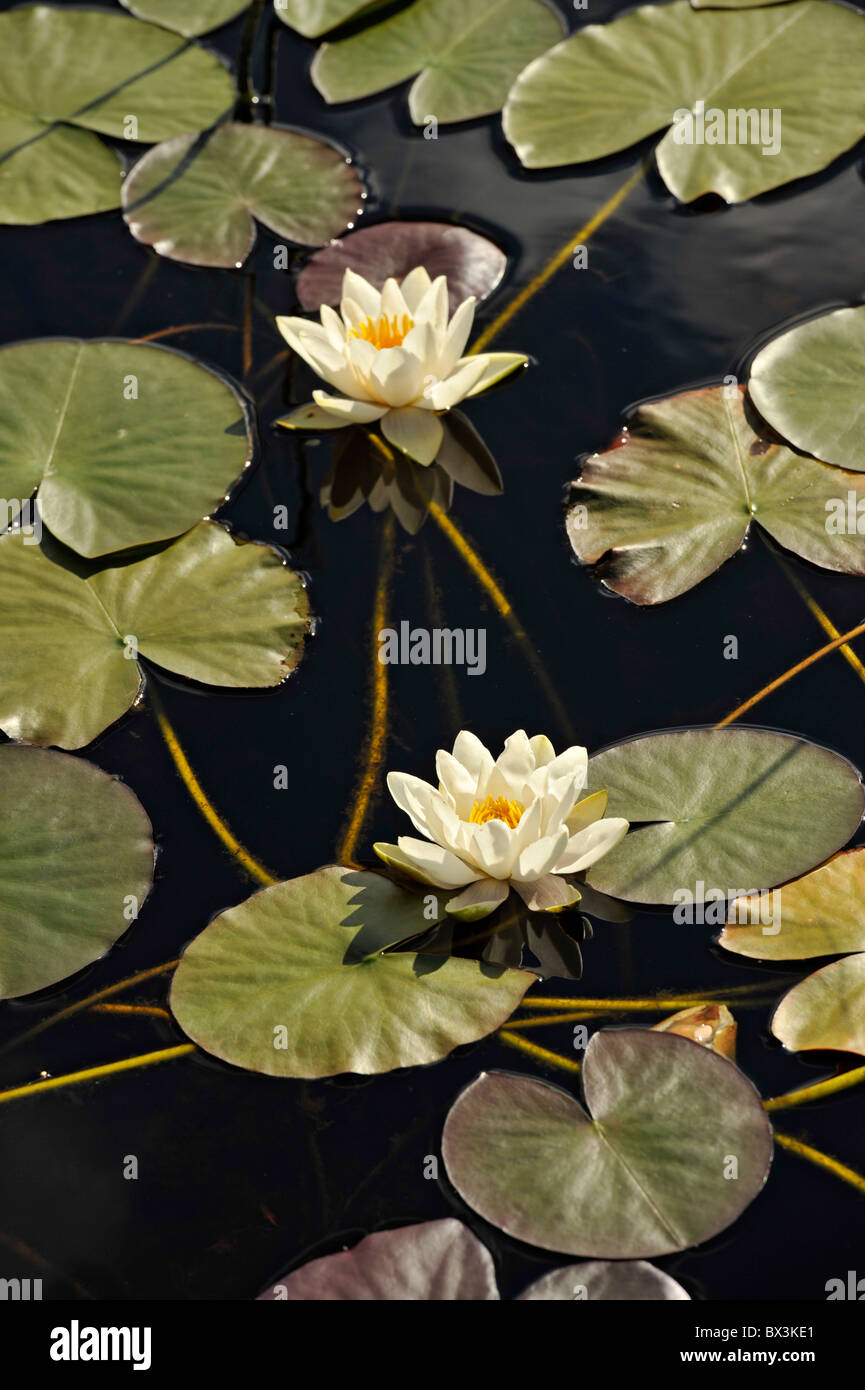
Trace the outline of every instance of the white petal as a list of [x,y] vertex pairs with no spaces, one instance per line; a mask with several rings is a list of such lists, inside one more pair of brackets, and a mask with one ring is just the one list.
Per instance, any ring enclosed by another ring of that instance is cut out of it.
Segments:
[[420,464],[429,465],[434,461],[443,438],[443,428],[437,416],[414,407],[407,407],[390,411],[383,417],[382,430],[389,442]]
[[534,767],[534,759],[525,730],[519,730],[505,740],[505,747],[487,781],[486,793],[495,797],[503,796],[509,798],[520,799]]
[[413,316],[416,309],[431,285],[431,279],[425,267],[417,266],[404,277],[400,287],[409,312]]
[[580,892],[571,884],[553,874],[548,874],[539,879],[526,884],[512,879],[512,885],[518,892],[529,909],[535,911],[557,911],[572,905],[580,900]]
[[464,360],[482,361],[484,365],[483,373],[469,392],[468,396],[476,396],[524,365],[528,362],[528,358],[522,354],[504,353],[495,353],[491,354],[478,354]]
[[483,369],[476,359],[470,358],[463,360],[459,368],[433,388],[428,396],[436,410],[449,410],[472,393],[472,389],[482,374]]
[[318,344],[329,346],[327,334],[320,324],[315,324],[308,320],[295,317],[277,317],[276,324],[281,334],[293,350],[317,370],[317,366],[310,361],[309,352]]
[[453,755],[466,769],[473,777],[477,783],[482,773],[487,774],[494,762],[491,753],[471,731],[463,730],[457,734],[452,751]]
[[384,283],[381,294],[381,300],[379,314],[389,319],[395,318],[399,320],[406,316],[411,317],[402,292],[395,278],[389,277]]
[[348,328],[354,330],[360,328],[370,317],[356,301],[350,298],[346,298],[341,302],[340,312],[343,319]]
[[[344,272],[342,288],[342,300],[344,305],[346,301],[351,301],[361,309],[365,317],[376,318],[381,312],[381,295],[370,283],[348,267]],[[346,319],[345,309],[341,306],[342,317]]]
[[346,336],[346,329],[343,320],[330,305],[322,304],[320,311],[321,324],[332,346],[339,350],[344,348]]
[[470,335],[474,320],[476,304],[476,298],[472,296],[461,303],[454,314],[444,336],[438,362],[438,371],[442,378],[449,376],[462,356]]
[[422,840],[403,836],[398,838],[398,847],[410,863],[430,881],[441,887],[460,888],[474,881],[478,876],[477,870],[468,866],[449,850],[441,846]]
[[471,845],[472,857],[489,876],[496,878],[506,878],[510,875],[515,856],[513,844],[513,830],[501,820],[493,819],[482,825],[474,827]]
[[610,817],[595,822],[569,839],[565,848],[555,865],[556,871],[560,873],[576,873],[591,866],[607,853],[624,838],[629,828],[629,822],[621,818]]
[[535,758],[536,768],[543,768],[556,757],[553,744],[546,735],[534,735],[529,741]]
[[584,787],[587,777],[588,754],[586,748],[574,745],[565,750],[554,759],[547,767],[548,779],[548,785],[561,778],[568,778],[572,780],[578,792]]
[[343,428],[349,425],[350,421],[344,417],[335,415],[312,402],[300,406],[288,415],[277,420],[277,424],[289,429],[332,430]]
[[432,881],[398,846],[382,842],[376,842],[373,846],[374,853],[389,867],[416,881],[438,887],[446,887],[447,885]]
[[521,852],[513,869],[512,877],[516,880],[526,882],[538,879],[549,873],[562,857],[568,843],[568,831],[563,825],[556,835],[543,837],[536,841]]
[[487,916],[505,901],[509,893],[509,884],[505,881],[488,878],[483,878],[476,881],[447,903],[446,910],[449,914],[457,916],[466,921],[475,921]]
[[400,408],[411,405],[421,393],[423,382],[423,361],[402,347],[378,350],[370,369],[370,385],[375,394],[392,408]]
[[470,813],[476,797],[476,780],[460,762],[445,750],[438,750],[436,757],[436,768],[440,783],[452,798],[458,815],[465,819]]
[[421,322],[429,322],[434,329],[443,334],[446,329],[448,321],[449,302],[446,276],[439,276],[433,281],[414,311],[413,317],[416,323]]
[[316,390],[313,394],[314,401],[329,413],[342,419],[346,422],[370,423],[383,417],[387,408],[370,402],[354,400],[332,396],[323,390]]

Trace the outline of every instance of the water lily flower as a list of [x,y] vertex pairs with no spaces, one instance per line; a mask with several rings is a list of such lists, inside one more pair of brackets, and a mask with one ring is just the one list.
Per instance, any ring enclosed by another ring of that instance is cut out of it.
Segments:
[[313,392],[313,403],[301,407],[279,423],[295,428],[335,429],[354,424],[380,423],[381,432],[393,446],[424,466],[434,462],[444,436],[439,416],[470,396],[475,397],[529,360],[519,353],[464,354],[474,319],[475,297],[464,300],[450,319],[446,275],[432,280],[424,267],[416,267],[400,282],[388,278],[380,292],[353,270],[345,270],[340,312],[322,304],[319,323],[297,317],[277,317],[277,327],[290,345],[337,394],[322,388]]
[[470,921],[487,915],[505,901],[512,886],[531,910],[557,911],[580,900],[579,890],[563,876],[589,868],[623,838],[630,826],[625,819],[605,816],[608,795],[603,790],[578,801],[587,773],[587,749],[574,745],[558,755],[548,738],[518,730],[505,741],[504,750],[496,761],[476,736],[465,730],[458,734],[451,753],[440,749],[436,757],[438,789],[409,774],[391,771],[386,782],[393,798],[425,839],[401,836],[396,845],[377,843],[374,850],[388,866],[440,889],[462,890],[447,903],[447,911]]

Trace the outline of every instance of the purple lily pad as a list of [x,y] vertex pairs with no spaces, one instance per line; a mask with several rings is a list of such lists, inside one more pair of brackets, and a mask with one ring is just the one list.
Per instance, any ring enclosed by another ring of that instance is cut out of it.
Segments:
[[451,314],[465,298],[474,295],[479,301],[489,296],[502,280],[507,264],[506,254],[487,238],[466,228],[435,222],[390,221],[354,231],[330,243],[314,254],[298,277],[297,288],[301,306],[307,311],[315,311],[323,304],[336,305],[340,301],[344,270],[349,267],[380,289],[389,276],[401,281],[415,266],[423,265],[432,278],[442,274],[447,275]]
[[499,1298],[492,1258],[480,1241],[459,1220],[448,1218],[370,1234],[353,1248],[309,1262],[282,1279],[260,1296],[259,1301],[491,1301]]

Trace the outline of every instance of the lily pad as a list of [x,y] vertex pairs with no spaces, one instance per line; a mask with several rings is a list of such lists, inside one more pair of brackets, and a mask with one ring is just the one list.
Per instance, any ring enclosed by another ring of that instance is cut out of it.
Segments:
[[772,1019],[772,1032],[791,1051],[826,1049],[865,1054],[865,954],[859,953],[825,966],[794,986],[782,999]]
[[766,1179],[772,1155],[772,1133],[756,1089],[737,1068],[713,1052],[676,1035],[626,1028],[598,1030],[586,1049],[582,1077],[586,1108],[560,1087],[532,1078],[500,1072],[484,1073],[465,1090],[450,1111],[444,1127],[442,1150],[449,1178],[469,1207],[512,1237],[543,1248],[610,1259],[643,1258],[680,1250],[707,1240],[731,1224],[758,1194]]
[[387,952],[386,948],[418,935],[431,925],[423,917],[423,898],[403,890],[383,876],[333,866],[267,888],[220,915],[188,947],[174,976],[170,1004],[181,1028],[203,1049],[237,1066],[275,1076],[316,1078],[347,1072],[371,1074],[438,1061],[457,1046],[486,1036],[508,1018],[536,977],[528,972],[493,968],[468,959],[429,957],[409,951]]
[[12,344],[0,350],[0,494],[26,500],[37,486],[41,518],[54,536],[81,554],[92,557],[179,535],[219,505],[252,456],[251,419],[238,390],[210,370],[172,349],[123,341],[45,340]]
[[195,37],[224,25],[248,8],[251,0],[120,0],[124,7],[140,19],[158,24],[165,28],[188,37]]
[[656,150],[658,168],[669,190],[684,203],[711,192],[736,203],[822,169],[865,135],[865,108],[860,77],[865,56],[865,17],[850,7],[814,0],[735,10],[693,9],[688,0],[670,4],[643,6],[606,24],[586,26],[528,66],[514,84],[503,111],[504,131],[526,167],[545,168],[603,158],[660,131],[666,131]]
[[667,1274],[644,1261],[593,1261],[568,1266],[552,1271],[532,1284],[519,1296],[517,1301],[688,1301],[690,1297],[683,1287]]
[[861,907],[865,894],[865,849],[855,849],[837,855],[811,872],[777,890],[775,910],[770,923],[761,923],[759,898],[744,896],[731,903],[719,944],[735,954],[762,960],[792,960],[839,953],[865,951],[865,916]]
[[278,127],[228,123],[207,134],[185,134],[156,146],[138,161],[123,184],[124,217],[135,238],[171,259],[202,266],[239,267],[251,252],[256,240],[255,218],[277,236],[304,245],[318,245],[345,230],[362,211],[363,186],[343,154],[325,141]]
[[[865,501],[865,478],[799,455],[773,439],[757,434],[747,411],[742,391],[724,386],[690,391],[638,408],[631,423],[608,450],[587,460],[574,489],[567,521],[568,536],[579,559],[586,565],[600,561],[603,585],[642,605],[666,602],[700,583],[740,549],[753,523],[759,524],[779,543],[813,564],[844,573],[865,574],[865,546],[860,535],[846,525],[851,497]],[[843,512],[841,528],[834,519]]]
[[499,1299],[493,1260],[485,1247],[461,1221],[449,1218],[369,1234],[353,1248],[309,1262],[279,1281],[259,1299],[266,1301],[491,1301]]
[[131,707],[142,686],[139,656],[188,679],[226,687],[268,687],[278,685],[299,661],[308,624],[308,602],[301,582],[272,547],[235,541],[217,522],[202,522],[173,545],[142,561],[101,571],[84,580],[51,560],[16,531],[0,537],[0,640],[4,653],[0,679],[0,728],[15,739],[70,748],[83,747]]
[[287,25],[307,37],[317,37],[358,16],[362,17],[383,7],[391,0],[273,0],[276,15]]
[[798,448],[838,466],[865,473],[865,448],[862,441],[865,428],[865,408],[861,386],[865,365],[865,306],[838,310],[808,321],[775,338],[758,353],[751,367],[748,390],[757,408],[774,429]]
[[234,93],[230,75],[215,56],[154,25],[107,11],[36,5],[12,9],[0,16],[0,221],[27,225],[116,208],[121,202],[121,165],[116,156],[95,134],[148,143],[209,126],[232,108]]
[[373,95],[415,77],[409,96],[411,119],[419,126],[434,118],[441,124],[463,121],[495,113],[501,108],[511,84],[524,67],[562,36],[562,20],[543,0],[416,0],[409,8],[347,39],[321,46],[310,70],[315,85],[328,103],[339,103]]
[[130,789],[91,763],[55,752],[6,745],[0,746],[0,998],[14,997],[49,987],[102,957],[133,921],[152,886],[154,854],[149,818]]
[[633,827],[623,841],[589,871],[588,881],[602,892],[631,901],[668,904],[683,901],[676,895],[685,890],[695,896],[717,890],[730,897],[771,888],[819,864],[846,842],[858,828],[865,803],[860,775],[846,760],[824,748],[792,736],[750,728],[694,729],[652,734],[621,743],[589,759],[587,791],[608,790],[608,815],[625,817]]
[[337,305],[341,299],[344,272],[350,268],[380,291],[388,277],[400,282],[414,267],[423,266],[433,280],[442,274],[447,277],[450,315],[471,295],[481,300],[492,294],[502,280],[507,264],[506,254],[489,239],[467,228],[436,222],[391,221],[382,223],[350,233],[315,253],[298,277],[296,292],[305,311],[317,311],[322,304]]

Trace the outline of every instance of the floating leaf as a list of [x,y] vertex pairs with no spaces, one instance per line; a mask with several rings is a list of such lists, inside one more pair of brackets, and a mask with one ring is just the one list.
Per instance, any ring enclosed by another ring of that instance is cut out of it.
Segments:
[[336,305],[341,301],[343,277],[347,268],[352,269],[380,291],[389,276],[400,281],[414,268],[423,265],[432,279],[444,274],[448,280],[449,309],[451,316],[463,300],[472,295],[480,300],[490,295],[502,280],[507,264],[506,254],[489,239],[467,228],[436,222],[391,221],[378,224],[350,233],[315,253],[298,277],[296,292],[305,311],[317,311],[323,304]]
[[387,953],[386,948],[426,931],[422,898],[404,891],[383,876],[333,866],[267,888],[217,917],[188,947],[174,977],[170,1004],[181,1027],[200,1047],[235,1065],[277,1076],[322,1077],[351,1071],[367,1075],[437,1061],[461,1044],[486,1036],[508,1018],[536,977],[528,972],[498,969],[467,959],[426,956],[408,951]]
[[865,951],[865,922],[861,904],[865,896],[865,849],[855,849],[837,855],[811,872],[779,889],[774,895],[776,902],[770,921],[761,921],[761,903],[758,896],[742,896],[730,905],[725,927],[718,943],[735,954],[762,960],[790,960],[847,952]]
[[[865,367],[865,306],[841,309],[803,323],[778,336],[758,353],[751,367],[748,389],[753,402],[771,426],[798,448],[821,457],[829,463],[865,473],[865,447],[862,442],[865,417],[861,380]],[[864,520],[859,536],[865,532]]]
[[802,456],[754,431],[741,391],[716,386],[684,393],[637,409],[631,427],[605,452],[587,459],[577,482],[567,520],[568,537],[580,561],[589,564],[603,559],[603,585],[639,604],[663,603],[694,587],[740,549],[754,521],[790,551],[829,570],[865,574],[865,547],[860,536],[845,527],[839,535],[826,524],[842,508],[846,516],[850,494],[865,501],[865,478]]
[[274,0],[274,7],[277,15],[284,23],[307,37],[318,37],[357,16],[363,16],[383,7],[390,0]]
[[608,1301],[676,1301],[689,1300],[690,1296],[676,1281],[662,1271],[642,1261],[594,1261],[564,1267],[550,1272],[532,1284],[519,1296],[517,1301]]
[[149,143],[207,127],[230,110],[235,96],[230,76],[216,57],[159,27],[101,9],[92,10],[34,5],[13,9],[0,16],[0,222],[33,224],[53,219],[79,216],[120,206],[122,165],[95,133]]
[[42,990],[99,959],[129,927],[149,894],[153,876],[154,850],[148,816],[130,789],[91,763],[59,753],[3,744],[0,748],[0,997],[7,998]]
[[[586,1050],[582,1074],[586,1110],[566,1091],[546,1082],[502,1072],[484,1073],[463,1092],[447,1116],[441,1148],[450,1181],[470,1207],[510,1236],[543,1248],[613,1259],[630,1259],[664,1254],[705,1241],[734,1222],[763,1186],[772,1156],[771,1129],[756,1090],[738,1069],[711,1051],[674,1035],[629,1028],[595,1032]],[[729,1180],[730,1155],[737,1159],[737,1179]]]
[[859,953],[825,966],[794,986],[782,999],[772,1019],[772,1032],[788,1049],[795,1051],[826,1049],[865,1054],[865,953]]
[[222,26],[247,9],[251,0],[120,0],[124,6],[140,19],[153,22],[187,37],[195,37]]
[[657,1024],[653,1025],[653,1031],[669,1032],[685,1037],[715,1051],[730,1061],[735,1061],[735,1052],[737,1025],[729,1009],[723,1004],[708,1004],[693,1006],[679,1011]]
[[308,603],[301,582],[272,547],[236,541],[216,522],[202,522],[173,545],[142,561],[103,570],[84,580],[52,561],[15,531],[0,537],[0,644],[4,652],[0,681],[0,728],[16,739],[71,748],[84,746],[128,710],[139,693],[142,677],[136,659],[138,655],[178,675],[208,684],[232,687],[267,687],[277,685],[299,661],[308,624]]
[[[684,203],[711,192],[736,203],[823,168],[865,135],[861,74],[865,55],[865,23],[861,14],[845,6],[813,0],[733,11],[693,10],[688,0],[642,7],[604,25],[587,25],[533,63],[517,78],[503,111],[504,131],[526,167],[543,168],[599,159],[666,129],[656,151],[658,170],[672,193]],[[696,113],[703,102],[705,125],[687,127],[683,113]],[[725,143],[707,143],[719,134]]]
[[732,897],[773,887],[822,862],[854,834],[861,820],[865,798],[858,772],[845,760],[824,748],[792,736],[750,728],[695,729],[653,734],[621,743],[589,759],[588,791],[608,790],[608,815],[625,817],[633,826],[626,838],[588,872],[589,883],[611,896],[647,903],[674,903],[682,889],[696,896],[699,885]]
[[91,557],[178,535],[219,505],[252,456],[251,422],[240,394],[228,381],[182,354],[166,348],[123,341],[81,341],[54,339],[12,344],[0,350],[0,494],[25,500],[38,485],[40,515],[52,534],[79,553]]
[[441,123],[454,123],[498,112],[511,85],[524,66],[562,36],[562,20],[541,0],[416,0],[409,8],[350,38],[321,46],[310,70],[315,85],[329,104],[364,98],[416,77],[409,94],[409,112],[415,124],[422,125],[432,118]]
[[458,1220],[450,1218],[374,1233],[364,1238],[353,1248],[309,1262],[278,1281],[260,1299],[291,1301],[491,1301],[499,1298],[492,1258],[482,1243]]
[[255,217],[277,236],[306,245],[318,245],[341,232],[360,213],[363,190],[360,178],[337,149],[321,140],[278,127],[228,123],[207,134],[185,134],[156,146],[141,158],[125,180],[123,191],[124,217],[134,236],[168,258],[202,266],[239,267],[252,250],[256,239]]
[[789,0],[689,0],[694,9],[720,9],[753,8],[776,4],[787,3]]

